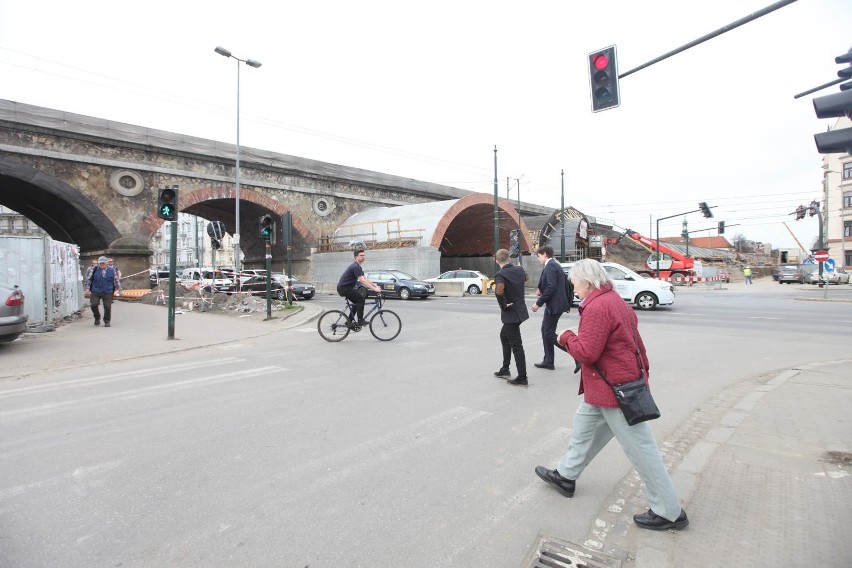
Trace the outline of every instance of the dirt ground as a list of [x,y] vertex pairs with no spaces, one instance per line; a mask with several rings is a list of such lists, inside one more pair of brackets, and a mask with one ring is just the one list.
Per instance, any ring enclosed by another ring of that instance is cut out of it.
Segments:
[[[244,294],[227,294],[199,288],[189,289],[176,283],[175,292],[175,308],[179,309],[241,316],[250,315],[266,316],[267,307],[265,297],[251,296]],[[151,305],[167,305],[168,299],[168,284],[164,283],[142,296],[138,301]],[[271,309],[273,316],[277,312],[286,312],[294,310],[300,310],[299,301],[294,301],[291,306],[285,301],[273,299],[271,303]]]

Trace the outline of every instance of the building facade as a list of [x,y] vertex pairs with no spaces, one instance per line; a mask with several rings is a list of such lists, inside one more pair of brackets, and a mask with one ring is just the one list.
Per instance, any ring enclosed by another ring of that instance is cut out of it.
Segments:
[[[852,155],[846,153],[826,154],[823,159],[823,185],[824,189],[822,209],[824,230],[830,258],[834,259],[837,267],[848,269],[852,266]],[[841,117],[835,124],[832,130],[852,127],[852,120],[846,117]]]

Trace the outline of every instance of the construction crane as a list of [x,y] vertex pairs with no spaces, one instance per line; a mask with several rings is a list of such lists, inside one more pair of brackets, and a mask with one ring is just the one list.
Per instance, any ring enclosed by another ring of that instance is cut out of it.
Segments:
[[807,249],[802,245],[796,236],[787,224],[786,222],[782,222],[782,223],[791,235],[799,247],[802,254],[801,259],[808,257],[809,253]]

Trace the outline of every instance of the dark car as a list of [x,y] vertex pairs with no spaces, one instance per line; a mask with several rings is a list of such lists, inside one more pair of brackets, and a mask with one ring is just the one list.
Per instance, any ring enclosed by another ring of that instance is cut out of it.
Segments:
[[159,285],[161,281],[168,282],[170,274],[169,270],[165,269],[150,269],[149,272],[149,283],[151,288],[155,288]]
[[288,277],[287,275],[279,273],[273,273],[273,279],[285,286],[289,283],[291,286],[293,296],[299,299],[309,300],[315,296],[315,287],[311,284],[300,280],[292,275]]
[[[398,297],[404,300],[415,298],[427,298],[435,293],[434,284],[416,279],[411,275],[397,270],[372,270],[365,272],[365,276],[376,285],[382,288],[382,295],[388,297]],[[374,291],[368,291],[366,296],[371,297],[376,295]]]
[[0,343],[4,343],[14,341],[26,330],[28,315],[24,314],[24,296],[17,285],[13,285],[0,282]]
[[[244,281],[241,285],[240,289],[241,293],[254,296],[266,296],[267,286],[267,278],[264,276],[254,276]],[[279,300],[286,300],[287,296],[286,290],[286,286],[274,278],[271,280],[271,296]],[[231,293],[236,292],[237,286],[233,284],[226,292]]]
[[788,283],[798,283],[803,284],[808,280],[810,273],[817,269],[817,265],[782,265],[779,270],[778,282],[781,284]]

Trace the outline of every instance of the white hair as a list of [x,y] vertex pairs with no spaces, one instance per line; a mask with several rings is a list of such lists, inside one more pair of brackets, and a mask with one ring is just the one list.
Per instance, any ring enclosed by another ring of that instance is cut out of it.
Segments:
[[583,259],[573,264],[570,274],[573,282],[589,285],[595,289],[599,289],[606,283],[611,282],[609,276],[600,263],[592,259]]

